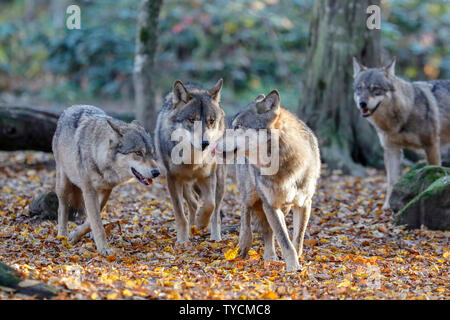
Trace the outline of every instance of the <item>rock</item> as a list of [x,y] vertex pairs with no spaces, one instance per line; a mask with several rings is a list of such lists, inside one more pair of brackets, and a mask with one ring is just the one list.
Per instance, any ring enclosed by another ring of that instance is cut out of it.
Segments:
[[447,175],[432,183],[428,188],[413,199],[402,209],[398,213],[395,218],[395,223],[402,225],[406,224],[408,228],[418,228],[422,225],[434,230],[450,230],[450,175]]
[[427,166],[423,163],[419,163],[412,167],[410,171],[401,178],[398,183],[394,186],[390,200],[391,209],[395,212],[399,211],[404,207],[413,199],[430,186],[435,181],[447,175],[450,175],[450,168],[448,168],[437,166]]
[[[29,212],[31,217],[36,217],[42,220],[57,220],[58,214],[58,199],[56,193],[53,191],[37,196],[29,206]],[[82,216],[82,212],[79,212],[70,208],[69,213],[69,221],[75,221]]]
[[30,296],[34,296],[39,299],[50,298],[57,295],[58,293],[57,289],[51,286],[41,282],[34,280],[23,280],[20,276],[18,272],[12,268],[0,262],[0,290],[5,290],[5,289],[22,294]]

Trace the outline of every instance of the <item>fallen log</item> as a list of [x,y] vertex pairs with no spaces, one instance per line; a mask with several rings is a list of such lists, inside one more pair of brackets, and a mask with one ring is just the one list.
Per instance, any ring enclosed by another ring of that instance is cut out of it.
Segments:
[[39,299],[48,299],[53,297],[57,295],[58,293],[57,289],[47,284],[34,280],[26,280],[22,279],[17,271],[10,267],[0,262],[0,290],[16,292],[22,294],[30,296],[34,296]]
[[[31,150],[48,152],[52,152],[51,147],[52,138],[55,131],[57,122],[62,110],[57,108],[47,108],[30,106],[0,105],[0,150],[8,151],[27,150]],[[127,122],[133,121],[134,117],[133,113],[110,113],[110,115]]]

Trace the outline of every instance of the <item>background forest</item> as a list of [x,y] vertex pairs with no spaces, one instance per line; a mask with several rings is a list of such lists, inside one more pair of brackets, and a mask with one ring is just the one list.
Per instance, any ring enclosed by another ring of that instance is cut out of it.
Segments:
[[[225,81],[223,107],[230,111],[242,106],[259,94],[274,88],[280,90],[285,107],[297,109],[308,38],[313,0],[245,0],[241,1],[201,0],[165,0],[162,5],[159,21],[158,45],[155,60],[158,72],[158,80],[154,85],[159,97],[168,91],[175,78],[211,84],[222,76]],[[113,7],[108,0],[76,1],[82,8],[82,30],[70,30],[65,27],[67,0],[15,0],[0,2],[0,103],[30,103],[41,105],[65,107],[73,103],[89,103],[108,108],[133,109],[133,92],[132,74],[139,0],[116,0]],[[395,0],[382,2],[382,44],[384,61],[395,55],[398,59],[398,74],[411,79],[450,78],[450,6],[444,1]]]

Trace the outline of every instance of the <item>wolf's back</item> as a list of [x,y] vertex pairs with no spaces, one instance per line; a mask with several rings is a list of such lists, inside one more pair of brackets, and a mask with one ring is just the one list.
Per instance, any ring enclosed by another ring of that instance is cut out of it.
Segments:
[[98,108],[93,106],[85,105],[74,105],[64,110],[57,122],[57,127],[53,139],[52,144],[52,148],[54,153],[61,139],[64,139],[66,143],[73,141],[77,130],[80,126],[82,122],[89,118],[93,118],[97,116],[104,117],[108,117],[105,112]]

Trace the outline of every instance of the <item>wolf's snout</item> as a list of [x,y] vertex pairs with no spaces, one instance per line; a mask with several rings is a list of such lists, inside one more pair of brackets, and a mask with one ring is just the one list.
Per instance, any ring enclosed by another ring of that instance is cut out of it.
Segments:
[[209,141],[205,140],[203,140],[202,143],[201,147],[202,145],[202,151],[206,149],[209,145]]
[[154,178],[158,177],[160,175],[160,171],[156,169],[152,169],[154,170],[151,170],[151,173],[153,177]]
[[367,109],[367,101],[362,100],[362,101],[359,102],[359,107],[364,110],[365,109]]

